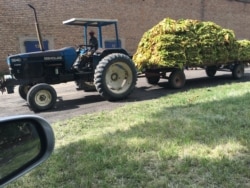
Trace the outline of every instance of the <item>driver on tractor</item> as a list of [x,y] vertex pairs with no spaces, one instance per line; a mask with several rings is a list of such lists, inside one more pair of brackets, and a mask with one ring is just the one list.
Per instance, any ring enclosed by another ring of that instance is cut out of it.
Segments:
[[90,51],[92,55],[98,48],[98,41],[96,37],[93,35],[95,34],[94,31],[90,31],[89,34],[90,35],[89,44],[91,47]]
[[[78,61],[73,65],[76,69],[80,70],[82,69],[86,69],[90,67],[91,67],[92,58],[91,57],[98,48],[98,41],[96,37],[93,35],[95,34],[94,31],[91,30],[89,33],[90,37],[89,41],[88,48],[84,50],[85,49],[80,50],[80,53],[81,55]],[[84,46],[80,45],[80,49],[81,48]]]

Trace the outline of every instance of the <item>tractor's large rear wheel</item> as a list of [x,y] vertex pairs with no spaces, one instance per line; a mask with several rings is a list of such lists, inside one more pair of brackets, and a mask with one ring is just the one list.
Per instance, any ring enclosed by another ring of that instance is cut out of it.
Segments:
[[127,55],[119,53],[114,53],[108,55],[101,60],[97,66],[95,70],[94,79],[94,83],[97,90],[100,94],[103,97],[107,100],[113,101],[118,100],[125,98],[130,94],[131,94],[135,87],[137,79],[137,76],[135,67],[132,61]]
[[57,95],[55,89],[51,86],[47,84],[42,83],[36,85],[31,88],[30,89],[27,95],[27,100],[32,110],[36,111],[40,111],[47,110],[51,108],[55,105],[57,97]]

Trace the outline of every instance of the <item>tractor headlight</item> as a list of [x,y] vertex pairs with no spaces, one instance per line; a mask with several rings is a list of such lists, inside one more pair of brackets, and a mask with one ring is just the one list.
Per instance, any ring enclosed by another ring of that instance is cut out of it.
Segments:
[[10,61],[12,63],[21,63],[22,59],[17,57],[13,58],[11,58]]
[[17,64],[22,62],[22,59],[19,57],[15,57],[11,56],[13,57],[8,57],[7,59],[7,63],[10,67],[11,64],[16,64],[17,62]]

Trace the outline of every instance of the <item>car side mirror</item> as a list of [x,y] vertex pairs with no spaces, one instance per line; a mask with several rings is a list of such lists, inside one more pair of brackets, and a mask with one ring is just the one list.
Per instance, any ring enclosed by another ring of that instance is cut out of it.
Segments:
[[50,156],[54,148],[55,139],[54,138],[54,134],[52,129],[48,122],[42,118],[38,116],[32,115],[27,115],[23,116],[14,116],[0,119],[0,188],[7,184],[19,177],[23,175],[43,162]]

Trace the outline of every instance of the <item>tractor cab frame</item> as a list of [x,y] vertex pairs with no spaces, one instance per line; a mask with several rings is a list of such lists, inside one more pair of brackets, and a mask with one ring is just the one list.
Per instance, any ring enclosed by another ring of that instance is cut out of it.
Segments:
[[115,33],[116,48],[120,47],[119,46],[118,25],[117,27],[118,20],[116,19],[96,19],[78,18],[71,18],[71,19],[63,21],[63,24],[66,25],[81,26],[83,27],[84,45],[88,46],[87,45],[88,39],[88,28],[91,27],[97,28],[98,32],[98,42],[99,48],[103,48],[103,44],[102,31],[103,26],[111,26],[113,25]]

